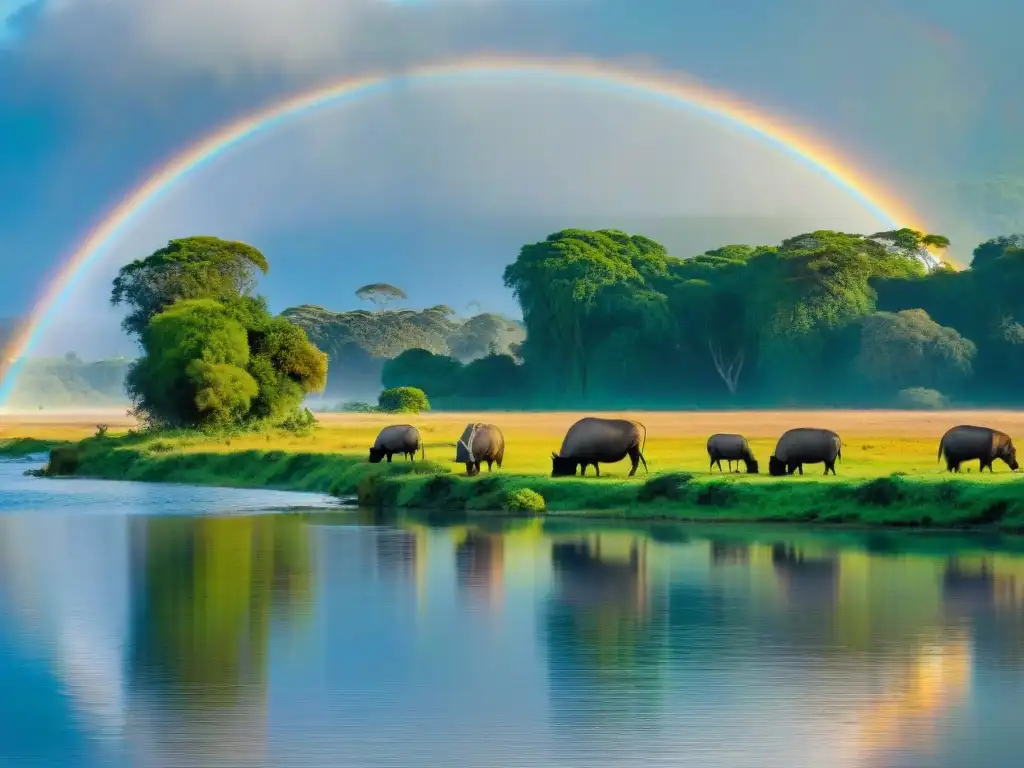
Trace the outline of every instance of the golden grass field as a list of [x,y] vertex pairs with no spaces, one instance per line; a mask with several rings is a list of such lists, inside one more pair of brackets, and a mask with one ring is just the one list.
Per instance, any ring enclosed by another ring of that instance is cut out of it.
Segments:
[[[987,425],[1024,437],[1024,411],[957,411],[935,412],[889,411],[735,411],[731,412],[627,412],[601,414],[634,419],[646,425],[648,436],[645,452],[651,472],[678,470],[701,473],[709,471],[704,441],[713,432],[738,432],[748,437],[765,473],[767,461],[779,434],[791,427],[815,426],[833,429],[844,439],[843,460],[837,467],[839,478],[872,478],[901,471],[911,476],[945,476],[944,465],[936,460],[938,439],[950,427],[959,424]],[[468,421],[482,421],[498,425],[506,436],[505,471],[513,474],[549,474],[551,452],[558,450],[566,429],[584,414],[565,412],[489,412],[485,413],[428,413],[412,415],[349,414],[319,414],[320,428],[306,437],[278,431],[220,439],[192,437],[174,440],[176,448],[187,451],[212,451],[277,450],[289,452],[318,452],[363,455],[381,427],[394,423],[416,424],[424,437],[427,459],[443,463],[454,459],[454,445]],[[97,423],[108,424],[112,436],[136,425],[121,412],[50,413],[0,414],[0,438],[31,437],[43,440],[77,440],[94,434]],[[602,467],[602,475],[623,476],[628,470],[628,462]],[[994,476],[985,475],[986,482],[1012,477],[1007,467],[998,462]],[[820,476],[820,466],[807,469],[810,476]],[[970,476],[979,478],[975,466]]]

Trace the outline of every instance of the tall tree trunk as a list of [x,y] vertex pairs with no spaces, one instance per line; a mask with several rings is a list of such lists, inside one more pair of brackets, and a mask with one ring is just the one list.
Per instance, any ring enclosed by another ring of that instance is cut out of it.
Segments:
[[734,395],[737,391],[739,378],[745,362],[745,350],[741,347],[731,355],[726,355],[712,336],[708,342],[708,346],[714,367],[726,386],[730,394]]

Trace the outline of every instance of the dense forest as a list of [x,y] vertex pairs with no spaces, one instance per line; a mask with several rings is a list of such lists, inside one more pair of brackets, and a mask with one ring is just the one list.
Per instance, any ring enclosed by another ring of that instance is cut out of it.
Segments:
[[[821,230],[789,238],[777,245],[727,245],[690,258],[676,258],[655,240],[614,230],[593,231],[568,229],[523,247],[502,277],[522,308],[522,322],[488,313],[460,319],[450,307],[384,309],[383,304],[405,294],[395,287],[376,283],[355,293],[378,304],[374,309],[336,312],[306,304],[283,311],[279,319],[299,328],[328,358],[328,397],[373,399],[382,387],[413,386],[425,390],[435,408],[660,408],[1001,405],[1018,403],[1016,384],[1024,370],[1024,234],[994,238],[975,247],[970,267],[959,271],[937,262],[949,240],[907,229],[863,235]],[[118,400],[130,360],[85,364],[70,355],[63,359],[32,361],[24,371],[12,402],[24,408],[39,402],[79,405]],[[212,245],[224,250],[223,240],[190,238],[153,254],[178,269],[176,295],[163,297],[142,267],[125,267],[113,294],[133,290],[125,330],[145,341],[152,318],[175,301],[204,298],[212,278],[194,279],[180,267],[183,252],[207,269]],[[248,295],[266,260],[229,281],[216,297]],[[233,244],[226,252],[235,260],[248,246]]]
[[494,355],[471,365],[500,373],[489,380],[439,355],[408,351],[383,367],[384,385],[418,386],[446,405],[494,403],[506,407],[655,407],[876,406],[939,407],[946,404],[1015,403],[1024,354],[1024,236],[1000,237],[977,246],[970,269],[955,271],[932,258],[949,245],[947,238],[906,229],[865,235],[821,231],[794,236],[775,246],[728,245],[688,259],[673,258],[657,241],[616,231],[565,230],[522,248],[516,260],[505,269],[504,280],[521,305],[527,336],[518,361]]

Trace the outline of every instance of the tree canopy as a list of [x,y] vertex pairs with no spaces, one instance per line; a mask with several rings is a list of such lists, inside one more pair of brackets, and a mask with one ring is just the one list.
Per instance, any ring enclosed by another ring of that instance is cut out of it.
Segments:
[[382,306],[400,300],[404,300],[408,298],[407,294],[401,289],[393,285],[385,283],[373,283],[360,287],[355,291],[355,295],[361,300],[368,301],[376,306]]
[[[138,412],[151,424],[167,427],[225,427],[265,422],[281,423],[295,413],[306,394],[323,389],[327,372],[327,357],[309,342],[304,331],[284,318],[271,316],[262,297],[250,295],[255,288],[251,270],[266,272],[266,259],[248,245],[207,238],[187,238],[123,269],[115,281],[114,298],[131,306],[126,324],[146,323],[138,331],[143,353],[129,368],[125,386]],[[180,295],[205,291],[209,295],[185,298]]]
[[121,268],[113,283],[110,302],[115,306],[126,305],[128,312],[121,325],[128,334],[140,337],[151,319],[178,301],[192,299],[207,299],[219,300],[250,295],[255,288],[258,276],[268,271],[267,259],[259,250],[247,244],[208,236],[196,236],[170,241],[167,246],[142,259],[136,260]]

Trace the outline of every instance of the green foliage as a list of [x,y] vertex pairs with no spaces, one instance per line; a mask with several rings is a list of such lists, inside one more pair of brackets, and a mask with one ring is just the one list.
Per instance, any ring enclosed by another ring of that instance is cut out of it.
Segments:
[[961,388],[972,374],[972,364],[977,352],[976,344],[965,339],[954,329],[941,326],[934,322],[923,309],[911,309],[895,313],[879,312],[868,316],[862,322],[860,350],[855,362],[861,374],[874,386],[892,391],[920,387],[951,390]]
[[305,330],[311,341],[328,354],[332,374],[327,386],[327,392],[356,396],[378,391],[382,384],[383,364],[409,350],[418,349],[466,362],[494,351],[505,354],[517,349],[525,337],[525,331],[518,323],[498,315],[482,314],[463,320],[455,317],[450,307],[438,306],[422,310],[332,312],[321,307],[305,305],[285,310],[281,315]]
[[401,289],[395,286],[384,283],[374,283],[360,287],[355,291],[355,295],[361,300],[368,301],[376,306],[384,305],[395,301],[407,299],[407,294]]
[[381,411],[392,413],[418,413],[430,409],[429,401],[426,394],[420,389],[413,387],[403,386],[384,390],[379,396],[378,405]]
[[459,361],[447,356],[434,354],[424,349],[411,349],[386,362],[382,368],[381,381],[384,388],[412,387],[426,392],[430,398],[450,396],[459,389],[459,377],[463,367]]
[[307,434],[318,426],[318,422],[315,415],[308,408],[304,408],[295,412],[286,418],[280,425],[282,429],[299,434]]
[[126,305],[129,311],[122,325],[127,333],[141,337],[151,319],[179,301],[198,299],[222,300],[249,295],[255,287],[258,274],[267,272],[268,264],[262,253],[250,245],[206,236],[196,236],[172,241],[165,247],[145,258],[134,261],[122,268],[113,282],[111,302],[115,306]]
[[[137,412],[151,425],[169,428],[193,427],[222,429],[264,422],[277,423],[294,418],[305,395],[323,389],[327,370],[326,356],[310,344],[303,330],[286,319],[269,315],[264,299],[246,295],[252,288],[246,277],[252,268],[267,269],[261,254],[239,243],[226,244],[207,237],[174,242],[191,246],[159,253],[137,264],[155,263],[153,274],[162,275],[166,260],[175,256],[187,266],[187,270],[172,272],[175,278],[209,273],[219,277],[222,299],[202,298],[178,300],[150,317],[139,335],[144,354],[129,369],[126,386]],[[125,291],[124,272],[115,283],[115,294]],[[144,266],[130,273],[136,282],[149,267]],[[236,262],[241,258],[250,267],[242,269]],[[197,243],[209,246],[207,250],[197,249]],[[202,254],[209,256],[209,263],[202,262]]]
[[541,513],[545,511],[546,507],[545,501],[542,495],[532,489],[526,488],[521,488],[508,492],[502,505],[502,510],[511,513]]
[[941,410],[949,406],[948,400],[942,393],[937,390],[919,387],[914,387],[900,390],[897,396],[897,407],[908,410]]
[[[381,509],[500,510],[529,514],[545,510],[549,522],[572,527],[574,518],[593,516],[686,521],[809,522],[908,527],[953,527],[978,526],[1015,532],[1024,532],[1024,503],[1012,478],[1005,482],[947,481],[944,476],[908,478],[893,476],[866,480],[807,478],[799,483],[690,476],[685,473],[660,475],[645,482],[624,478],[607,478],[601,481],[500,473],[481,479],[453,475],[448,467],[428,462],[369,465],[362,456],[326,452],[304,454],[281,451],[197,451],[194,437],[128,435],[63,446],[61,472],[106,479],[278,488],[357,497],[362,506]],[[184,551],[178,545],[167,551]]]

